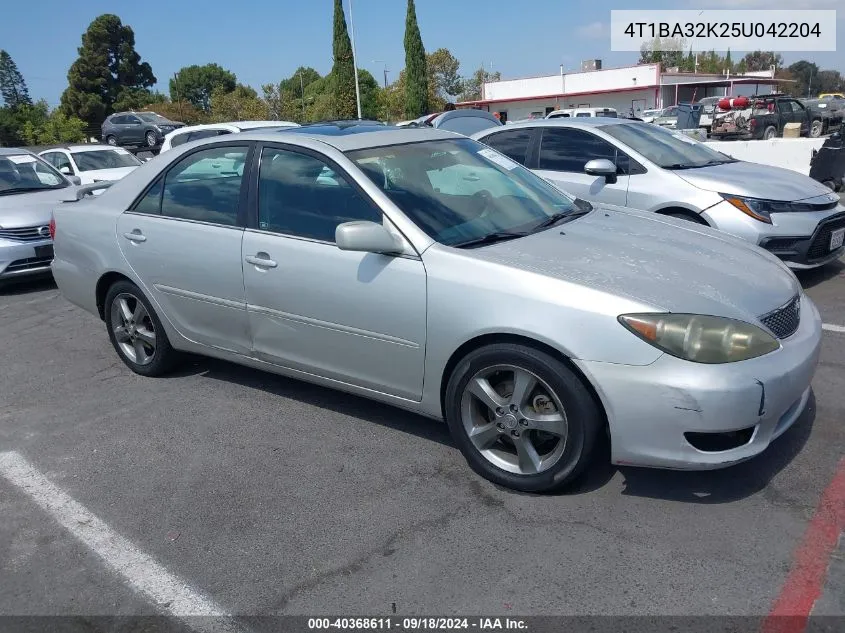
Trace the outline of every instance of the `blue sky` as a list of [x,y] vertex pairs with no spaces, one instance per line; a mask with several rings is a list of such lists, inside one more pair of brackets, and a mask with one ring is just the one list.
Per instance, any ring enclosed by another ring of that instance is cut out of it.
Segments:
[[[34,95],[56,105],[66,84],[66,75],[87,24],[99,14],[113,12],[134,29],[138,53],[150,63],[162,89],[166,92],[168,78],[182,66],[215,62],[236,73],[239,81],[257,88],[263,83],[276,82],[292,73],[300,65],[312,66],[323,74],[331,69],[332,0],[170,0],[131,0],[125,3],[106,0],[40,0],[36,2],[3,2],[0,26],[0,47],[11,53]],[[606,67],[636,63],[637,53],[611,53],[608,29],[611,7],[606,3],[569,0],[416,0],[418,19],[426,51],[447,47],[461,62],[461,73],[469,74],[483,63],[509,77],[557,73],[562,62],[568,70],[577,68],[582,59],[601,58]],[[353,0],[354,18],[358,63],[381,81],[384,64],[372,60],[386,60],[391,82],[404,65],[403,41],[405,4],[404,0]],[[835,8],[841,0],[712,0],[708,2],[643,0],[635,6],[621,2],[617,8],[824,8]],[[784,54],[787,63],[803,57],[845,73],[845,10],[838,11],[838,53]]]

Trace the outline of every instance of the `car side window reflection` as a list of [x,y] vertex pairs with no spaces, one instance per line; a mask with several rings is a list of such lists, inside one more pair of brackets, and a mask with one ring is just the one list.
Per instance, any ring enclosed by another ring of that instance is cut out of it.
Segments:
[[154,184],[133,210],[140,213],[159,214],[163,216],[233,226],[238,224],[238,210],[244,165],[249,148],[226,146],[206,149],[188,155],[169,169],[167,173]]
[[324,162],[312,156],[279,149],[265,148],[261,157],[258,185],[258,215],[259,229],[334,243],[336,227],[341,223],[359,220],[382,222],[381,212],[352,186],[343,175],[336,172]]

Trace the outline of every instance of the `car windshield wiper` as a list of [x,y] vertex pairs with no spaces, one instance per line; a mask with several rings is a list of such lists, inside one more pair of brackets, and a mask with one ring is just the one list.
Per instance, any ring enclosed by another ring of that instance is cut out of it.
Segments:
[[677,163],[662,167],[665,169],[674,170],[687,169],[702,168],[704,167],[738,162],[738,159],[715,159],[699,164]]
[[481,237],[451,245],[454,247],[461,248],[480,246],[523,237],[530,233],[524,232],[510,232],[500,231],[498,232],[494,232]]

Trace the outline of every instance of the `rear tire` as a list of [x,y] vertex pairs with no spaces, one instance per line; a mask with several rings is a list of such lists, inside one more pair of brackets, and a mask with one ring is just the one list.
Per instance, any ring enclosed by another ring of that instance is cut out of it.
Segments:
[[773,126],[768,126],[765,130],[763,136],[763,140],[769,140],[777,137],[777,129]]
[[104,303],[104,316],[110,340],[121,360],[134,372],[140,375],[150,377],[159,376],[171,370],[179,360],[179,353],[173,349],[159,319],[148,300],[136,285],[128,281],[118,281],[109,288]]
[[821,136],[823,131],[823,125],[821,120],[814,120],[811,125],[809,135],[812,138],[817,138]]
[[519,344],[493,344],[473,351],[460,361],[449,379],[444,402],[446,420],[455,442],[474,471],[494,483],[524,492],[545,492],[555,490],[573,482],[590,462],[598,434],[603,427],[603,418],[599,407],[579,376],[565,364],[547,353]]
[[107,144],[112,146],[116,146],[118,145],[117,140],[113,135],[108,135],[105,140]]

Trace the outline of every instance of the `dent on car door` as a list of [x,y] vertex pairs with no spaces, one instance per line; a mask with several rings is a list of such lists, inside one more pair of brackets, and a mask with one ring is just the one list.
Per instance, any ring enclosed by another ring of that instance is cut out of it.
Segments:
[[196,151],[182,158],[156,179],[139,201],[119,218],[117,236],[123,254],[150,297],[162,307],[164,314],[183,336],[203,345],[245,354],[250,352],[251,346],[245,300],[241,254],[246,194],[243,166],[251,150],[250,145],[222,145]]
[[279,147],[265,147],[261,154],[258,180],[252,198],[254,227],[244,233],[243,249],[246,296],[255,356],[269,362],[417,401],[422,393],[426,333],[426,276],[422,262],[416,258],[339,250],[335,243],[335,228],[343,222],[359,220],[383,222],[381,210],[334,165],[317,155]]
[[[543,128],[540,143],[537,173],[569,193],[583,199],[622,207],[626,206],[628,185],[629,178],[623,166],[617,164],[617,149],[610,143],[590,132],[572,128]],[[587,174],[584,170],[586,163],[595,159],[605,159],[617,165],[617,171],[615,182],[609,181],[606,177]]]

